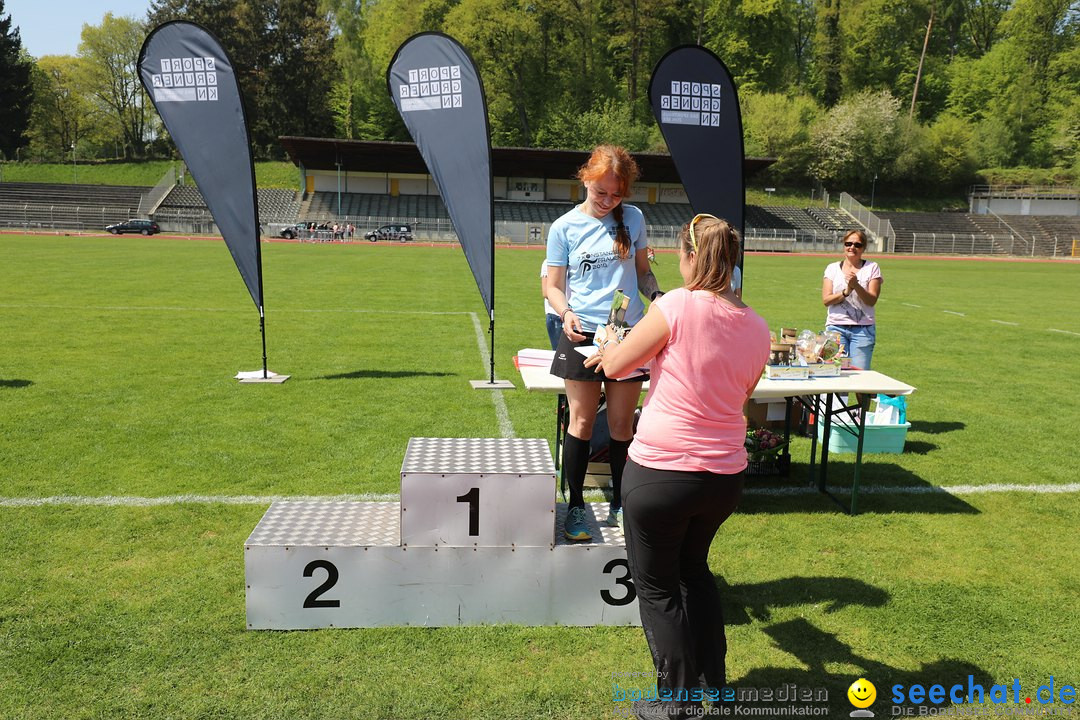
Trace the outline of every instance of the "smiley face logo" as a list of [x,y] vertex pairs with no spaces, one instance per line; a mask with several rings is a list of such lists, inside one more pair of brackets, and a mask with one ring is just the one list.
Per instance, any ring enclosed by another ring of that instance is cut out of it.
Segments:
[[858,678],[849,688],[847,694],[849,700],[854,707],[862,709],[870,706],[876,700],[876,688],[872,683],[864,678]]

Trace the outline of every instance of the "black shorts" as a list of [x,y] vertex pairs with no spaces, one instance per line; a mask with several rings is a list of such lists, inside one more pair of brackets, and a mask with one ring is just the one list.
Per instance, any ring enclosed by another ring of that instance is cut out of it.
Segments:
[[551,374],[564,379],[571,380],[593,382],[642,382],[649,379],[648,374],[641,374],[625,380],[617,380],[609,378],[602,372],[595,372],[595,367],[584,367],[585,356],[573,348],[578,347],[591,347],[593,343],[594,333],[584,333],[585,339],[577,342],[570,340],[563,331],[560,335],[553,362],[550,369]]

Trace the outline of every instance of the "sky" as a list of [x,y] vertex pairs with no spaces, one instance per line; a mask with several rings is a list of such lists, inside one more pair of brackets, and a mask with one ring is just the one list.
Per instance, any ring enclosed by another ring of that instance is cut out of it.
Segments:
[[83,24],[99,25],[107,12],[112,12],[116,16],[132,16],[144,20],[151,0],[4,0],[4,13],[11,16],[13,25],[19,28],[22,44],[29,54],[35,57],[46,55],[76,55]]

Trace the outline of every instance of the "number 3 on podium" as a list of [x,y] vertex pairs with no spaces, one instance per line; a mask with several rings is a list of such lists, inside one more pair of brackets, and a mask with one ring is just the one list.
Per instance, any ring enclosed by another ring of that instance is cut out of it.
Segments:
[[608,562],[603,569],[603,574],[610,574],[617,568],[621,567],[625,572],[622,576],[615,578],[615,583],[625,588],[624,593],[620,597],[616,597],[606,589],[602,589],[600,594],[605,603],[614,606],[622,606],[630,604],[636,597],[636,589],[631,578],[627,559],[617,558]]

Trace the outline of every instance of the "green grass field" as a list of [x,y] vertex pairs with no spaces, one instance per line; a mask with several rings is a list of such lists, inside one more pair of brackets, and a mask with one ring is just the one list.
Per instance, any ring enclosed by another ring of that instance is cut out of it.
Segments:
[[[641,629],[492,627],[254,632],[245,630],[243,544],[267,505],[190,502],[143,506],[80,505],[80,498],[395,494],[406,443],[413,436],[492,437],[501,434],[493,393],[470,390],[467,380],[487,377],[476,327],[486,328],[483,307],[460,249],[403,245],[264,244],[269,368],[293,377],[281,386],[236,384],[233,374],[261,366],[258,315],[222,242],[210,240],[1,235],[0,242],[0,617],[0,718],[605,718],[629,704],[612,702],[612,674],[652,669]],[[878,686],[877,718],[890,716],[889,690],[894,684],[1021,683],[1027,694],[1054,678],[1056,688],[1080,683],[1078,500],[1075,440],[1080,434],[1080,404],[1073,398],[1080,337],[1080,264],[919,259],[885,257],[875,368],[913,385],[907,453],[866,457],[860,516],[848,517],[824,495],[770,492],[806,487],[808,440],[795,441],[792,477],[751,479],[742,507],[717,536],[710,561],[725,592],[730,682],[741,687],[824,687],[832,717],[848,717],[847,686],[862,675]],[[525,392],[510,360],[516,349],[546,344],[538,284],[539,250],[497,252],[496,369],[520,388],[500,394],[516,436],[552,438],[554,398]],[[821,327],[820,278],[828,257],[747,256],[746,298],[773,326]],[[677,284],[676,256],[660,253],[656,271],[664,287]],[[833,456],[832,484],[850,485],[852,456]],[[1050,493],[996,486],[1030,485],[1067,491]]]

